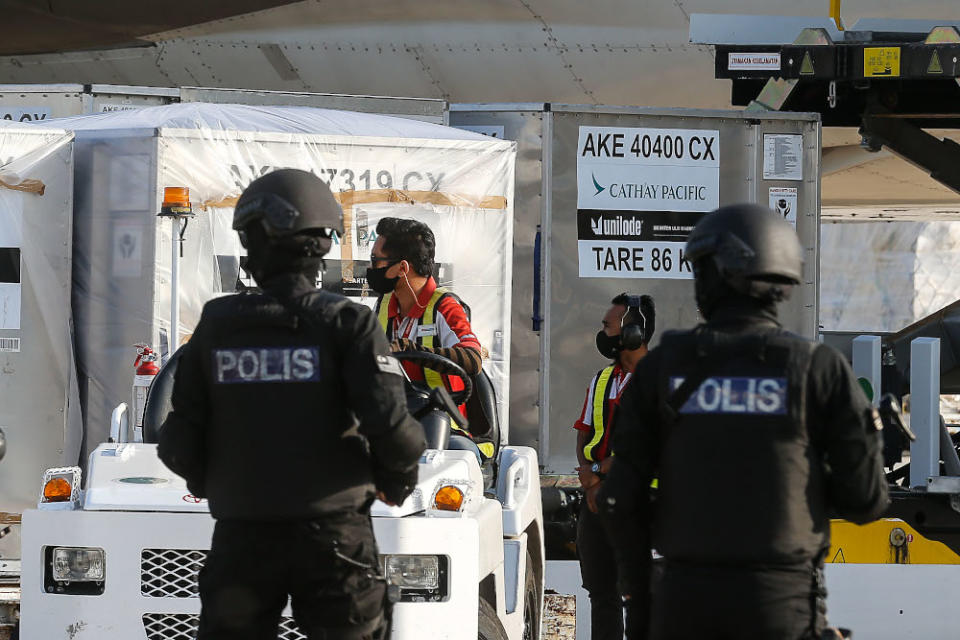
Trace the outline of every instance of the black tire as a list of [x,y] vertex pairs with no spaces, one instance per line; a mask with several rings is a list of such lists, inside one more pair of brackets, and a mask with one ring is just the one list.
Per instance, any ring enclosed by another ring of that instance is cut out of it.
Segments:
[[522,640],[539,640],[541,628],[541,605],[540,582],[534,570],[532,557],[528,549],[526,556],[526,563],[524,597],[524,622]]
[[493,606],[489,604],[486,600],[481,598],[479,601],[478,614],[478,640],[508,640],[507,635],[501,623]]

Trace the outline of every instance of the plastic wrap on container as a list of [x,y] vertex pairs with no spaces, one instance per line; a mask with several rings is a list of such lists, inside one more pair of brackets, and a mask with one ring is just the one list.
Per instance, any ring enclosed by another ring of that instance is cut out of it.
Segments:
[[872,221],[868,222],[824,222],[821,227],[820,324],[824,330],[868,332],[895,332],[927,316],[960,298],[960,250],[960,222],[938,221],[895,221],[889,222]]
[[[7,437],[7,455],[0,464],[0,511],[17,513],[36,504],[44,469],[77,463],[81,447],[82,425],[71,329],[70,294],[71,277],[72,135],[62,131],[31,130],[21,125],[0,125],[0,425]],[[18,533],[0,539],[0,557],[19,557]]]
[[[75,294],[81,372],[88,381],[85,401],[88,441],[95,444],[106,436],[111,409],[130,397],[134,342],[153,344],[166,358],[172,346],[188,339],[206,300],[235,291],[242,249],[231,227],[233,205],[249,182],[275,169],[291,167],[311,171],[328,183],[343,205],[347,230],[327,258],[327,271],[317,277],[323,287],[369,303],[363,278],[378,218],[390,215],[419,218],[436,232],[440,282],[458,293],[472,308],[474,329],[490,356],[484,364],[496,387],[506,433],[508,385],[512,243],[514,144],[451,128],[400,118],[297,107],[256,107],[229,105],[185,104],[57,120],[57,124],[77,134]],[[158,219],[164,187],[188,187],[196,216],[189,220],[181,236],[170,220]],[[178,336],[170,338],[171,253],[181,245]]]
[[416,138],[436,140],[481,140],[484,136],[466,133],[462,130],[404,118],[373,114],[306,107],[274,107],[222,104],[184,103],[56,119],[55,122],[37,122],[38,126],[46,126],[75,131],[95,131],[131,129],[178,128],[193,130],[249,132],[273,132],[395,138]]

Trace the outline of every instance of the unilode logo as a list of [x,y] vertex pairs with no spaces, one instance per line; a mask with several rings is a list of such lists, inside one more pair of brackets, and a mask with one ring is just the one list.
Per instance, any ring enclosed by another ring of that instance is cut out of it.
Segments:
[[592,233],[596,236],[638,236],[642,235],[642,231],[643,221],[634,217],[625,217],[621,215],[613,217],[606,217],[602,216],[595,218],[591,218],[590,224]]
[[591,173],[594,186],[596,189],[595,196],[598,195],[606,189],[606,187],[601,186],[598,182],[595,176],[596,175]]

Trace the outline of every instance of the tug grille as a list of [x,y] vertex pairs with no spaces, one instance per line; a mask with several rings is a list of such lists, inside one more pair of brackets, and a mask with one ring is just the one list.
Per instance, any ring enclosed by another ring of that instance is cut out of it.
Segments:
[[143,549],[141,556],[141,594],[148,597],[183,598],[199,598],[198,585],[198,574],[206,559],[208,552],[200,550],[156,549]]
[[[142,620],[147,640],[195,640],[198,630],[199,616],[194,614],[173,614],[150,613],[142,615]],[[306,636],[299,632],[292,617],[281,617],[277,640],[306,640]]]

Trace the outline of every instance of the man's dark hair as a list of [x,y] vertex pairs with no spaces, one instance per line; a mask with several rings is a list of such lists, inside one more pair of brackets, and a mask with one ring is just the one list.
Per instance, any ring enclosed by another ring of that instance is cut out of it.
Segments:
[[435,248],[435,236],[429,227],[423,223],[415,220],[386,217],[379,221],[376,228],[376,233],[384,238],[383,250],[394,260],[407,260],[414,272],[421,276],[429,276],[433,275]]
[[[643,325],[644,329],[644,344],[648,344],[654,335],[655,327],[655,306],[653,298],[649,295],[633,296],[625,292],[616,296],[610,303],[627,307],[627,312],[623,319],[623,324],[635,323]],[[639,298],[639,306],[631,306],[631,297],[635,303],[637,298]]]

